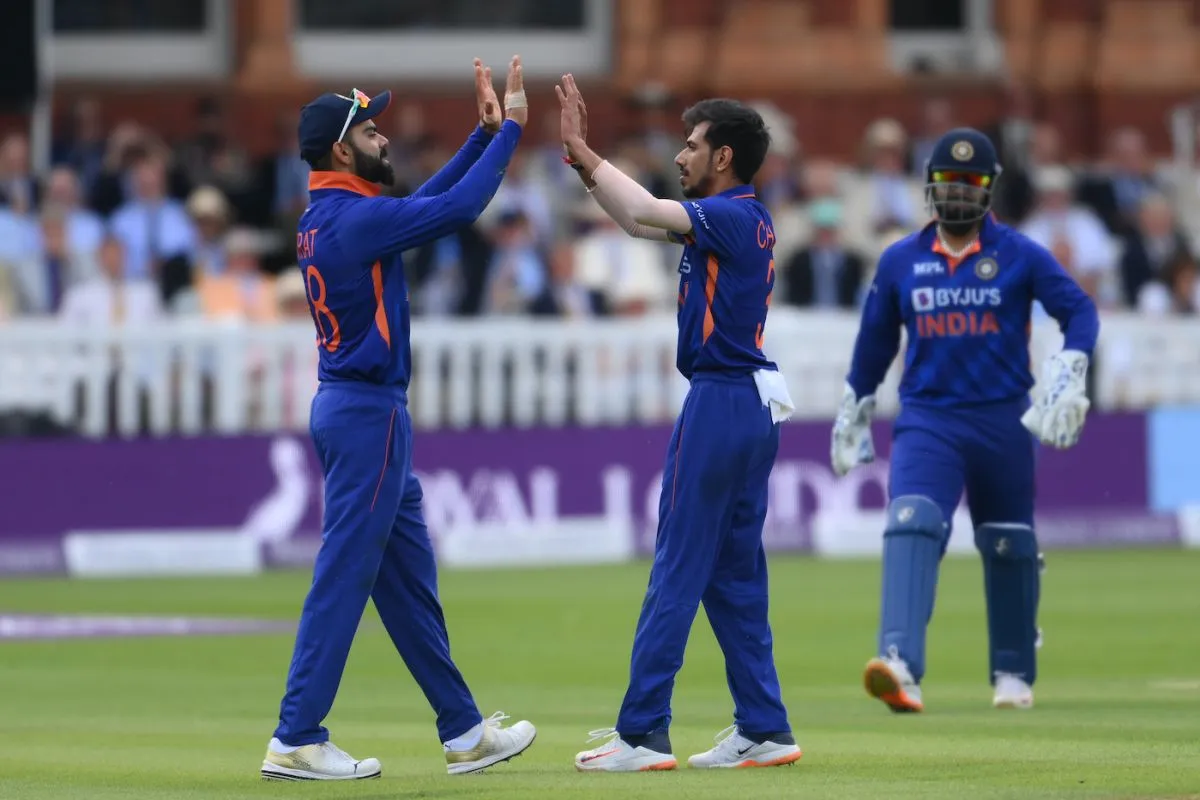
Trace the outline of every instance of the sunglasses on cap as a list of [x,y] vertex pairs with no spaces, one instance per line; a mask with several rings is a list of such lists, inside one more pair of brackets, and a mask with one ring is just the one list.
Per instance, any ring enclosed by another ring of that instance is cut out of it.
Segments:
[[359,108],[368,108],[371,99],[364,93],[356,88],[351,91],[351,97],[343,97],[352,103],[340,133],[336,141],[341,142],[346,134],[356,113]]
[[932,173],[933,183],[965,184],[980,188],[989,188],[993,176],[980,173],[949,171],[936,171]]

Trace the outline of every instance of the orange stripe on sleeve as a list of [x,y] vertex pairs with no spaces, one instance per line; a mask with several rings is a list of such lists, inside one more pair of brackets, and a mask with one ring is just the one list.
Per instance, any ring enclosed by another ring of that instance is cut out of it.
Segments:
[[715,327],[715,321],[713,315],[713,307],[719,270],[719,264],[715,255],[710,255],[707,264],[707,276],[705,288],[706,309],[703,324],[702,344],[707,342]]
[[379,332],[389,349],[391,348],[390,325],[387,317],[384,303],[382,271],[381,262],[376,260],[372,268],[372,277],[376,307],[374,321]]

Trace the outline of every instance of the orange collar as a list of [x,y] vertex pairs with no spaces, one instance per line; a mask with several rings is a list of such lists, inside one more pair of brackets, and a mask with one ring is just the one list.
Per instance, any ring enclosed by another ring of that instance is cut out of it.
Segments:
[[308,191],[321,190],[340,190],[347,191],[368,197],[375,197],[381,195],[381,187],[377,184],[365,180],[352,174],[334,171],[315,171],[310,173]]
[[932,248],[933,252],[942,255],[946,257],[951,273],[953,273],[957,266],[964,260],[970,256],[981,251],[981,243],[979,237],[962,253],[958,256],[951,255],[943,246],[940,237],[935,234]]

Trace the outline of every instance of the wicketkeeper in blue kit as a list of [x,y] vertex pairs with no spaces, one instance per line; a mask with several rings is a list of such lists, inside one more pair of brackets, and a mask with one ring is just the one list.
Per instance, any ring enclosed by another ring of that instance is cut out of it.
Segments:
[[476,60],[475,75],[480,124],[455,157],[412,195],[402,198],[380,196],[379,185],[394,182],[385,139],[373,120],[390,104],[390,92],[370,98],[356,89],[348,96],[326,93],[302,109],[299,125],[300,154],[313,166],[310,182],[311,203],[299,221],[297,254],[317,332],[320,384],[312,404],[310,430],[325,478],[325,509],[321,544],[299,626],[278,723],[261,768],[263,778],[287,780],[348,780],[379,777],[382,768],[375,758],[356,760],[331,743],[323,721],[330,711],[366,602],[372,599],[391,640],[435,712],[449,774],[474,772],[518,755],[531,745],[536,731],[527,720],[502,729],[502,713],[485,720],[450,654],[447,630],[438,596],[436,562],[422,511],[422,490],[413,470],[413,438],[406,393],[411,371],[409,298],[400,253],[472,223],[495,195],[528,117],[519,59],[512,59],[504,105],[509,117],[502,122],[489,71]]
[[679,269],[677,370],[691,383],[669,444],[663,478],[654,561],[634,639],[628,686],[614,727],[591,732],[607,742],[575,755],[579,771],[622,772],[676,769],[669,733],[672,689],[701,602],[725,657],[727,682],[734,701],[734,724],[718,735],[716,746],[687,760],[695,768],[767,767],[793,763],[801,757],[781,696],[768,617],[767,565],[762,539],[770,474],[779,448],[781,422],[794,411],[783,377],[763,352],[763,333],[774,282],[774,233],[770,215],[750,184],[768,152],[770,137],[760,114],[739,102],[719,99],[701,101],[683,114],[688,141],[676,159],[685,202],[657,198],[586,145],[586,110],[574,80],[568,74],[556,89],[562,109],[562,138],[570,162],[603,210],[631,236],[684,245]]
[[[1037,615],[1040,589],[1039,550],[1034,526],[1035,440],[1056,448],[1069,448],[1078,441],[1089,405],[1084,382],[1100,328],[1095,304],[1046,249],[990,216],[992,190],[1001,170],[992,141],[976,130],[960,127],[939,139],[927,166],[926,196],[936,220],[884,251],[867,298],[831,446],[832,467],[839,476],[875,457],[870,428],[877,390],[899,349],[901,327],[907,334],[899,413],[894,425],[883,558],[882,603],[877,656],[865,667],[866,690],[898,713],[923,711],[926,630],[933,612],[939,566],[950,536],[952,517],[965,490],[977,548],[982,558],[989,638],[989,674],[996,708],[1030,708],[1036,676]],[[1036,299],[1060,325],[1064,335],[1064,348],[1045,363],[1043,395],[1032,404],[1029,344],[1032,304]]]

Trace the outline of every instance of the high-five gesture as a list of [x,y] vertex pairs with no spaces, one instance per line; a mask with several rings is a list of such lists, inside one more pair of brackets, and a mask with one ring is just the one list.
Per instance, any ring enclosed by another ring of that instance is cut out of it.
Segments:
[[587,125],[586,108],[582,96],[571,74],[565,74],[562,79],[562,83],[554,88],[561,108],[560,123],[560,136],[569,156],[574,160],[578,160],[580,146],[586,142]]
[[522,67],[519,55],[514,55],[510,63],[506,86],[505,99],[505,109],[508,117],[523,128],[527,125],[528,117],[527,101],[524,89]]
[[474,62],[475,84],[477,103],[480,125],[487,131],[494,134],[500,129],[503,119],[499,102],[493,86],[491,68],[485,67],[480,59],[476,58]]

